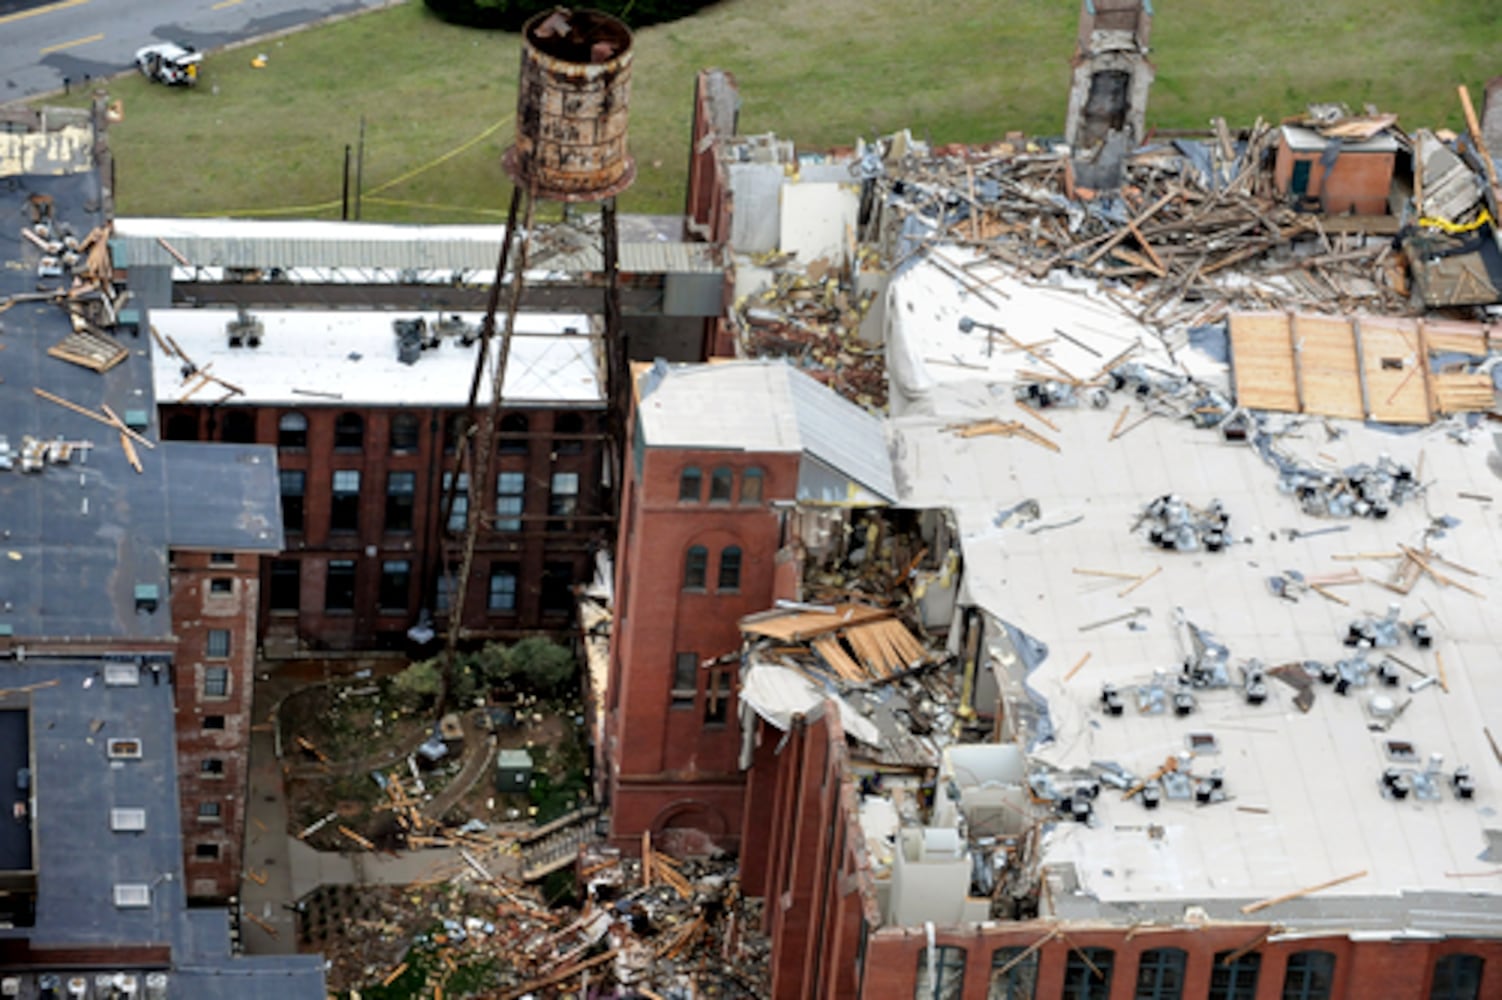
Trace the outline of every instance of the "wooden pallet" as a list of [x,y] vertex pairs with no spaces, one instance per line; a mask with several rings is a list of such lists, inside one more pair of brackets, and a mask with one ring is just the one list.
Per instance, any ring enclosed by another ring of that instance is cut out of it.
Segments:
[[107,371],[126,359],[130,352],[114,340],[86,329],[72,332],[60,342],[47,350],[48,355],[102,373]]

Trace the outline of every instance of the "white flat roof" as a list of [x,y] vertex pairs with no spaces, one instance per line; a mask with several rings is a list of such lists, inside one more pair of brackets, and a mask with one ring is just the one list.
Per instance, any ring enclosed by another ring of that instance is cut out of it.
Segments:
[[[1220,752],[1192,763],[1195,774],[1223,767],[1229,802],[1207,806],[1166,799],[1155,812],[1104,787],[1090,825],[1059,821],[1044,840],[1041,864],[1074,866],[1082,892],[1104,902],[1239,899],[1270,897],[1364,870],[1367,875],[1321,893],[1320,898],[1391,896],[1409,890],[1502,893],[1500,880],[1451,876],[1494,870],[1484,830],[1501,828],[1502,771],[1483,730],[1502,735],[1502,618],[1488,609],[1502,571],[1502,528],[1493,502],[1462,497],[1499,495],[1492,435],[1458,444],[1441,425],[1402,435],[1340,421],[1341,438],[1329,440],[1322,420],[1309,420],[1282,445],[1306,463],[1332,467],[1374,462],[1382,452],[1422,470],[1429,499],[1397,506],[1386,519],[1315,519],[1277,489],[1277,473],[1249,445],[1224,443],[1219,433],[1158,416],[1109,442],[1122,399],[1106,410],[1048,410],[1058,430],[1032,425],[1061,448],[1058,455],[1028,440],[995,436],[961,439],[945,425],[980,418],[1023,419],[1007,395],[946,396],[937,414],[900,417],[890,426],[904,505],[950,507],[956,512],[965,559],[967,599],[1047,645],[1048,657],[1025,681],[1046,706],[1054,740],[1036,749],[1033,759],[1069,769],[1109,760],[1145,777],[1186,746],[1189,732],[1213,732]],[[1269,666],[1304,660],[1333,662],[1353,652],[1341,642],[1352,620],[1384,611],[1399,603],[1404,621],[1427,614],[1438,636],[1431,651],[1404,643],[1396,655],[1433,675],[1443,659],[1449,692],[1436,685],[1409,695],[1406,670],[1399,688],[1368,686],[1343,697],[1321,683],[1307,715],[1293,706],[1294,689],[1270,676],[1268,702],[1252,707],[1233,689],[1198,691],[1199,709],[1188,717],[1138,715],[1131,690],[1160,668],[1175,676],[1184,655],[1170,626],[1175,607],[1230,648],[1232,669],[1252,656]],[[1221,553],[1160,551],[1131,529],[1146,502],[1171,492],[1200,507],[1218,497],[1229,513],[1236,544]],[[1445,783],[1439,801],[1390,801],[1378,791],[1388,737],[1414,743],[1421,768],[1431,753],[1443,753],[1446,778],[1456,765],[1470,765],[1479,788],[1473,802],[1458,801]],[[1423,546],[1431,515],[1458,517],[1460,524],[1429,542],[1433,550],[1481,575],[1447,571],[1487,599],[1423,578],[1405,598],[1372,582],[1393,564],[1334,558]],[[1314,576],[1361,568],[1369,582],[1335,588],[1348,607],[1310,593],[1294,604],[1271,595],[1266,578],[1288,569]],[[1389,733],[1369,732],[1366,699],[1378,692],[1413,701]],[[1041,516],[1029,527],[997,527],[997,513],[1025,499],[1037,500]],[[1106,717],[1098,707],[1104,682],[1117,684],[1127,705],[1123,717]],[[1090,625],[1140,606],[1151,610],[1140,631],[1121,623],[1085,630]],[[1076,569],[1155,575],[1126,595],[1130,581],[1077,574]],[[1290,540],[1286,531],[1330,529],[1332,533]]]
[[[423,317],[432,325],[437,314],[388,311],[253,310],[252,315],[265,326],[260,347],[230,347],[226,327],[237,315],[230,309],[175,309],[151,312],[149,321],[160,335],[176,343],[197,367],[244,390],[228,402],[270,405],[314,405],[339,401],[369,405],[449,406],[466,404],[479,343],[466,347],[450,336],[409,365],[399,361],[393,320]],[[586,315],[521,313],[517,318],[502,395],[508,405],[600,407],[604,404],[604,367],[594,321]],[[198,378],[181,374],[184,362],[153,345],[153,376],[157,401],[163,405],[181,400]],[[206,402],[223,399],[225,388],[212,382],[194,392],[189,401]],[[483,314],[445,312],[478,327]],[[489,404],[491,378],[482,379],[480,403]]]

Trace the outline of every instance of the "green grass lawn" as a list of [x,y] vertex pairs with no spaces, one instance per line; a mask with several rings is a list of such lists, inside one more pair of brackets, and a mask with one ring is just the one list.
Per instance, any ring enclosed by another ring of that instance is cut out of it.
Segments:
[[[502,217],[510,189],[499,160],[510,140],[519,55],[516,37],[449,26],[432,18],[419,0],[207,58],[202,85],[190,92],[148,86],[138,75],[114,82],[111,96],[125,99],[126,119],[113,129],[121,215],[219,214],[338,218],[344,150],[366,119],[364,218],[391,221],[494,221]],[[632,146],[639,178],[621,201],[623,211],[677,213],[682,207],[694,73],[713,65],[735,73],[742,92],[741,132],[775,131],[812,150],[904,128],[938,142],[979,142],[1016,130],[1048,135],[1061,132],[1079,2],[1075,0],[725,0],[693,18],[638,32],[632,96]],[[1158,77],[1149,101],[1148,122],[1159,127],[1200,127],[1219,114],[1236,126],[1297,113],[1310,101],[1339,101],[1399,112],[1402,124],[1464,128],[1454,85],[1466,82],[1479,105],[1483,80],[1500,69],[1495,57],[1502,25],[1493,0],[1196,0],[1158,4],[1153,36]],[[269,57],[266,69],[250,67],[257,51]]]

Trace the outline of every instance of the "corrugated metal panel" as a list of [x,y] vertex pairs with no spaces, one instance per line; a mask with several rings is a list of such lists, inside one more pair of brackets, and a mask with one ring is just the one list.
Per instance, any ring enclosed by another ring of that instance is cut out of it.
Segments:
[[[324,267],[493,271],[500,247],[492,241],[444,240],[379,241],[306,239],[275,237],[258,238],[173,236],[168,242],[195,266],[252,269]],[[621,244],[620,270],[635,273],[696,273],[721,271],[706,244],[654,242]],[[126,259],[137,266],[172,265],[178,263],[154,236],[124,235],[111,240],[117,265]],[[538,269],[571,273],[598,272],[603,269],[602,255],[595,248],[545,256],[535,262]]]
[[850,477],[869,490],[892,502],[898,497],[882,421],[811,378],[789,367],[787,375],[789,393],[794,402],[799,434],[804,449],[810,456]]

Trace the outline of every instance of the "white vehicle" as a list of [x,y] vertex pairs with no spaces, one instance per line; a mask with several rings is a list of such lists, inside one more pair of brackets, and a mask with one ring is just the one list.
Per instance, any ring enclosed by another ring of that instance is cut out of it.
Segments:
[[135,61],[139,70],[150,80],[168,85],[193,86],[196,82],[203,55],[190,46],[184,46],[170,41],[140,48],[135,55]]

